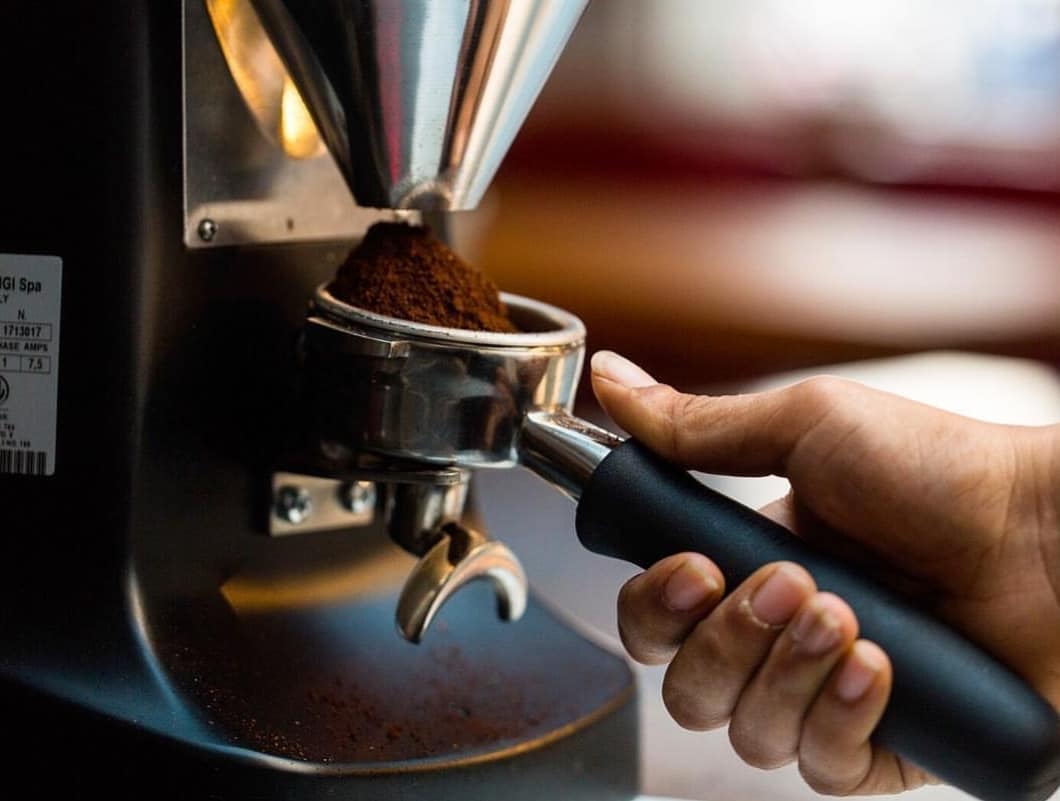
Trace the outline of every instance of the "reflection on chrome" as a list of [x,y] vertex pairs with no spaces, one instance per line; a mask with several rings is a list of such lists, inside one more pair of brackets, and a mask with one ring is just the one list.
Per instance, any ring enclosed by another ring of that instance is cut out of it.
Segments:
[[361,206],[400,209],[475,209],[586,6],[588,0],[466,0],[441,3],[428,0],[337,0],[323,5],[281,0],[252,0],[259,17],[313,115],[322,136]]

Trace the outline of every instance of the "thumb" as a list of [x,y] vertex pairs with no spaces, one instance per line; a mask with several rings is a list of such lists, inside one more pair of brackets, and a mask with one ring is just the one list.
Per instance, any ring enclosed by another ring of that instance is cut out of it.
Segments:
[[681,393],[669,386],[659,383],[635,364],[610,351],[599,351],[591,359],[592,387],[600,404],[612,419],[634,438],[666,459],[689,469],[732,475],[785,475],[789,457],[799,441],[821,418],[821,409],[815,404],[802,403],[791,388],[752,394],[716,397]]

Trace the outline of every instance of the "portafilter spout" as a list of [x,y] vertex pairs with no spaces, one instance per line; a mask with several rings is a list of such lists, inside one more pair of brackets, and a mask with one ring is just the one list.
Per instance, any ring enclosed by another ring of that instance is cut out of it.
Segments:
[[476,208],[589,1],[586,0],[252,0],[258,15],[360,206],[396,209],[453,210]]
[[800,563],[822,588],[844,597],[858,616],[861,636],[877,642],[887,653],[893,666],[893,685],[887,708],[873,739],[945,781],[985,801],[1035,801],[1049,797],[1060,783],[1060,719],[1048,702],[1006,666],[926,612],[850,566],[814,548],[764,516],[708,488],[686,471],[663,461],[636,442],[620,438],[571,414],[583,358],[585,327],[570,313],[529,299],[503,294],[512,318],[523,333],[507,334],[466,331],[422,325],[366,312],[335,300],[323,286],[316,294],[310,310],[307,343],[319,423],[325,436],[355,449],[445,469],[526,466],[577,501],[575,525],[579,539],[589,550],[647,567],[666,556],[687,551],[703,552],[719,565],[731,589],[766,564],[784,560]]

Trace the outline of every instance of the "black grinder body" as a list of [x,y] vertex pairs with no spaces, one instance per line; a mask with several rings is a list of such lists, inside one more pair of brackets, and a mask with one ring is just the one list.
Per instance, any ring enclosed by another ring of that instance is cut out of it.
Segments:
[[[298,341],[307,299],[349,249],[350,242],[192,250],[183,244],[181,3],[115,2],[55,5],[16,0],[0,8],[0,63],[6,76],[0,137],[3,213],[0,217],[0,253],[60,260],[61,325],[57,326],[55,443],[47,475],[0,471],[0,690],[9,735],[3,752],[9,776],[24,775],[51,794],[175,798],[445,798],[506,797],[629,798],[637,791],[636,711],[625,662],[585,640],[536,601],[523,621],[510,627],[494,621],[490,602],[473,592],[453,603],[447,634],[430,647],[404,644],[393,630],[394,565],[404,566],[383,532],[329,532],[282,542],[268,537],[269,475],[301,441]],[[272,586],[345,565],[368,574],[371,592],[286,604],[277,592],[257,606],[224,593],[236,578],[248,577],[242,586]]]

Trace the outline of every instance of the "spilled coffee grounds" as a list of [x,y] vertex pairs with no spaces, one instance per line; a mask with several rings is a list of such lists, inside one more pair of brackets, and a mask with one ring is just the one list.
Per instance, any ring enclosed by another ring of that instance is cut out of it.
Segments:
[[340,267],[330,289],[333,296],[351,305],[376,313],[420,323],[453,328],[497,332],[518,332],[509,318],[496,286],[478,269],[462,260],[427,228],[400,223],[383,223],[372,226]]

